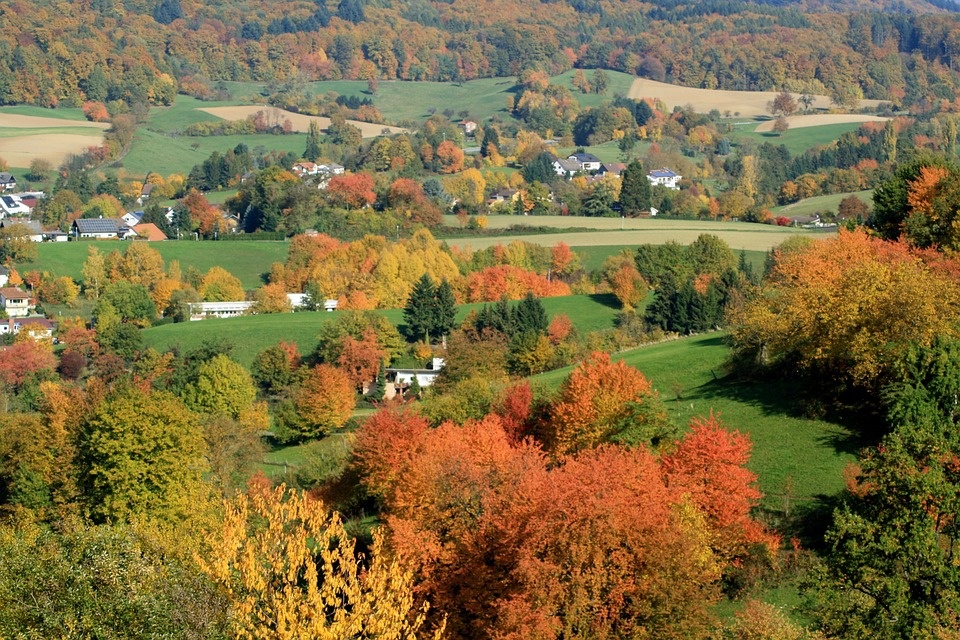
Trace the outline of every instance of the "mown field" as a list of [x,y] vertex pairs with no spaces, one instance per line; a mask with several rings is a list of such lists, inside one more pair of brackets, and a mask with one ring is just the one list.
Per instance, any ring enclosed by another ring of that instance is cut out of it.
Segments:
[[770,143],[776,146],[784,145],[792,155],[797,155],[813,147],[828,144],[836,140],[843,134],[850,131],[856,131],[861,125],[857,123],[843,123],[791,129],[781,134],[770,132],[757,132],[753,130],[753,124],[736,128],[730,139],[735,143],[742,141],[750,141],[756,144]]
[[[268,272],[273,262],[283,262],[287,259],[288,242],[257,241],[253,242],[197,242],[184,240],[179,241],[151,243],[150,247],[159,251],[167,264],[174,260],[178,261],[183,272],[192,266],[203,274],[213,266],[221,266],[241,280],[244,288],[251,289],[257,288],[263,284],[263,275]],[[46,271],[58,275],[67,275],[80,282],[83,263],[87,257],[89,246],[95,246],[101,253],[106,254],[115,250],[124,251],[128,245],[115,241],[83,241],[63,243],[45,243],[38,245],[39,254],[36,262],[17,265],[21,273],[32,270]]]
[[[234,357],[248,368],[258,352],[282,340],[296,343],[301,354],[306,356],[315,348],[318,330],[321,325],[334,319],[342,312],[300,312],[294,313],[244,316],[236,318],[207,320],[158,326],[144,330],[143,335],[147,345],[163,351],[176,347],[188,351],[208,340],[225,338],[234,344]],[[562,313],[568,315],[580,332],[585,333],[611,327],[619,308],[614,298],[609,295],[577,295],[542,299],[549,317]],[[403,312],[400,308],[378,311],[396,326],[403,324]],[[483,303],[458,306],[458,321],[462,321],[471,310],[481,308]]]

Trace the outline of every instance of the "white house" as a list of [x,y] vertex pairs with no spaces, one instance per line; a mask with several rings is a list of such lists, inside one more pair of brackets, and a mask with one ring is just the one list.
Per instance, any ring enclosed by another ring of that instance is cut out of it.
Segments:
[[130,227],[134,227],[139,224],[144,214],[144,211],[135,211],[131,212],[127,212],[123,214],[120,219],[124,224]]
[[577,162],[581,171],[589,173],[599,171],[602,163],[598,157],[590,153],[580,152],[571,155],[566,159]]
[[29,215],[31,211],[30,207],[25,204],[20,196],[16,195],[5,195],[0,197],[0,217],[7,216],[16,216]]
[[11,318],[20,318],[28,316],[35,307],[31,302],[29,294],[18,287],[4,287],[0,289],[0,303],[7,314]]
[[569,177],[581,171],[581,165],[576,160],[566,159],[556,159],[553,164],[553,168],[558,176],[565,176]]
[[683,177],[668,169],[664,168],[649,171],[647,175],[648,181],[653,185],[663,186],[675,190],[679,190],[678,182]]
[[0,320],[0,335],[12,333],[17,334],[25,330],[34,340],[45,339],[52,339],[56,325],[45,318],[41,317],[37,317],[25,318],[21,317],[15,318],[12,317],[4,320]]
[[29,220],[18,218],[16,219],[6,219],[0,222],[0,228],[14,228],[18,229],[20,233],[27,235],[31,241],[38,242],[42,242],[44,234],[42,227],[39,221]]
[[432,358],[431,367],[426,369],[412,369],[386,368],[386,374],[388,382],[386,389],[385,397],[389,399],[397,395],[403,396],[415,379],[421,388],[432,385],[445,363],[443,358]]
[[16,179],[11,173],[7,172],[0,172],[0,191],[11,191],[15,189],[17,185]]
[[202,302],[190,303],[190,318],[192,321],[197,320],[202,320],[208,317],[228,318],[240,316],[249,312],[252,307],[256,304],[254,301],[225,301],[221,302]]
[[114,239],[119,238],[120,228],[120,223],[117,219],[107,218],[97,218],[95,219],[78,219],[73,222],[72,229],[74,236],[78,238],[109,239]]

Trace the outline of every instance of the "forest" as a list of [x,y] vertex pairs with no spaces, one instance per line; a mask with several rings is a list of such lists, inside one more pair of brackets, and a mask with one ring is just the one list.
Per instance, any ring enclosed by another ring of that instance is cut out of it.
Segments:
[[267,82],[288,93],[313,80],[431,80],[460,83],[479,78],[515,76],[525,69],[539,68],[552,76],[572,68],[605,68],[692,87],[753,90],[778,90],[827,95],[844,105],[865,97],[923,109],[956,95],[955,57],[960,53],[960,29],[949,2],[841,3],[665,2],[654,4],[600,0],[519,3],[506,1],[479,6],[466,0],[365,3],[361,0],[318,1],[299,0],[274,3],[120,0],[67,3],[44,1],[5,3],[0,12],[0,104],[80,105],[85,101],[162,105],[171,103],[179,89],[206,99],[217,94],[220,81],[247,80]]

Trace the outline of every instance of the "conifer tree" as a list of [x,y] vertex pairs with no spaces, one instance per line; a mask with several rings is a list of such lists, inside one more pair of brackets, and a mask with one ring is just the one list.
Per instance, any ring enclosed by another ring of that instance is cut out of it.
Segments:
[[633,160],[623,172],[620,196],[620,203],[623,215],[632,217],[650,209],[650,185],[643,167],[639,160]]
[[306,147],[304,153],[304,158],[314,163],[321,155],[321,149],[320,145],[321,135],[321,131],[317,120],[311,120],[307,134]]
[[454,297],[453,288],[447,280],[444,278],[437,288],[435,294],[432,333],[436,336],[445,336],[453,329],[456,323],[456,301]]
[[428,343],[430,334],[434,327],[436,288],[429,274],[424,273],[414,286],[404,309],[404,319],[407,326],[408,335],[415,340],[422,339]]

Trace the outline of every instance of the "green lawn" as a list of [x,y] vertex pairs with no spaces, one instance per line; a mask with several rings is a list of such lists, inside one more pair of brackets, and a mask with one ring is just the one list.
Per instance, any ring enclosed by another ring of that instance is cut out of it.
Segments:
[[[786,499],[797,507],[812,506],[819,496],[834,495],[843,488],[842,469],[855,460],[856,440],[848,430],[838,424],[805,418],[797,414],[795,403],[796,395],[789,382],[771,381],[738,382],[724,375],[724,362],[730,352],[721,334],[715,333],[646,346],[613,356],[639,369],[651,380],[665,402],[672,420],[679,425],[686,425],[692,417],[718,413],[726,427],[750,434],[754,447],[749,466],[758,474],[760,487],[766,495],[766,505],[781,509]],[[569,373],[569,368],[538,375],[534,380],[548,389],[557,388]]]
[[791,204],[773,208],[772,212],[776,215],[793,216],[803,216],[826,211],[836,212],[839,207],[840,201],[851,195],[855,195],[872,208],[872,190],[865,190],[856,192],[826,195],[807,198]]
[[[262,276],[269,271],[274,262],[285,262],[288,251],[288,243],[263,241],[251,242],[198,242],[184,240],[178,241],[151,243],[151,247],[158,250],[168,265],[171,260],[178,260],[183,273],[191,266],[203,273],[213,266],[220,266],[239,278],[246,289],[255,289],[263,284]],[[63,243],[42,243],[38,245],[39,255],[36,263],[27,263],[17,266],[21,273],[32,270],[40,270],[59,275],[67,275],[80,282],[82,266],[87,257],[88,247],[95,246],[104,254],[117,250],[124,251],[127,245],[116,241],[83,241]]]
[[86,121],[86,117],[80,108],[60,108],[52,109],[36,106],[19,105],[15,106],[6,106],[0,107],[0,114],[6,113],[67,120]]
[[844,133],[851,131],[855,131],[860,127],[860,123],[842,123],[836,124],[790,129],[781,135],[771,132],[753,132],[754,125],[739,127],[731,137],[731,141],[736,142],[740,139],[750,140],[759,145],[766,142],[776,145],[785,145],[792,155],[796,155],[816,146],[828,144],[836,140]]
[[[306,355],[314,349],[319,326],[335,318],[339,312],[299,312],[294,313],[246,316],[227,319],[210,319],[201,321],[164,325],[144,330],[143,335],[147,345],[164,352],[177,345],[183,350],[190,350],[211,339],[226,338],[233,342],[235,348],[234,357],[248,368],[258,352],[283,340],[296,343],[302,355]],[[548,317],[561,313],[569,316],[578,330],[583,333],[612,327],[614,318],[619,310],[612,296],[598,295],[579,295],[542,299]],[[400,308],[380,312],[395,325],[403,324],[403,312]],[[470,310],[482,308],[483,303],[462,305],[458,306],[458,321],[462,321]]]

